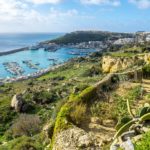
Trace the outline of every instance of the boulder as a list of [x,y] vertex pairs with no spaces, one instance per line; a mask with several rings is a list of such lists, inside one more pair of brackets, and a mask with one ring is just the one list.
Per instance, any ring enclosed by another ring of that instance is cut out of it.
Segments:
[[14,95],[11,101],[11,107],[14,109],[16,110],[14,111],[21,112],[23,104],[22,94],[17,94],[19,95]]
[[[56,135],[55,134],[55,138],[53,146],[53,150],[76,150],[81,149],[86,150],[90,149],[89,150],[93,149],[98,146],[96,145],[95,144],[95,140],[92,135],[89,135],[91,134],[84,131],[84,130],[77,127],[73,127],[73,128],[68,129],[61,132]],[[101,147],[97,148],[100,149],[100,148]]]

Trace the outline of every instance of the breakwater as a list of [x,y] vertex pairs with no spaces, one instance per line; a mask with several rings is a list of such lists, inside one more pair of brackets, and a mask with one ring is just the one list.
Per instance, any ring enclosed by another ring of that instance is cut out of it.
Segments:
[[3,52],[0,52],[0,56],[8,55],[11,54],[23,51],[29,50],[29,47],[23,47],[25,48],[14,49],[16,50],[11,50]]

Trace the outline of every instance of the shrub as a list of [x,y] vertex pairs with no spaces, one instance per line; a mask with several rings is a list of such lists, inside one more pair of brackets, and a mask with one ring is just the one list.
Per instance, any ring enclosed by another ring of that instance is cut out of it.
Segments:
[[60,81],[65,79],[65,76],[55,76],[57,77],[53,77],[52,80],[56,81]]
[[39,91],[41,92],[37,92],[33,93],[33,101],[34,101],[39,104],[45,104],[50,103],[56,100],[57,98],[56,94],[55,93],[51,93],[46,91]]
[[115,111],[111,111],[114,110],[114,105],[111,104],[106,102],[95,102],[90,108],[90,109],[92,116],[96,117],[100,117],[98,118],[102,121],[105,115],[105,119],[114,119],[116,116]]
[[21,114],[14,124],[12,126],[10,130],[12,132],[12,136],[15,137],[21,136],[24,135],[28,136],[32,136],[40,131],[40,123],[41,123],[40,119],[37,115],[33,115]]
[[41,145],[43,144],[38,143],[35,139],[30,137],[23,136],[21,137],[20,137],[9,142],[3,146],[0,146],[0,150],[41,150],[43,149]]
[[101,70],[100,66],[92,66],[91,68],[86,70],[83,74],[82,76],[84,77],[91,76],[89,77],[95,76],[101,74],[102,70]]
[[87,105],[81,103],[79,104],[75,104],[75,105],[71,111],[70,114],[71,119],[75,124],[79,125],[81,122],[85,120],[86,106]]

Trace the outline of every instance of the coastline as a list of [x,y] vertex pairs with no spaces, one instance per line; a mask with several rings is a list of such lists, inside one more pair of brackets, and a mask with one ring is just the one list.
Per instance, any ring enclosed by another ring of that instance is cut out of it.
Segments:
[[22,47],[24,48],[20,48],[16,49],[3,52],[0,52],[0,56],[2,56],[11,54],[23,51],[29,50],[29,47]]
[[[36,72],[26,75],[24,75],[16,77],[2,78],[0,78],[0,85],[4,85],[6,83],[10,83],[22,81],[30,79],[38,78],[50,72],[51,71],[55,71],[53,70],[60,68],[58,67],[62,67],[66,65],[73,60],[77,58],[76,56],[75,58],[71,58],[65,62],[64,62],[60,64],[56,64],[58,65],[47,67],[49,68],[42,69]],[[86,56],[83,57],[86,58],[90,56],[88,55]],[[79,56],[78,58],[80,58]],[[82,59],[82,56],[81,57]]]
[[54,66],[44,69],[38,71],[27,75],[23,75],[18,77],[13,77],[0,79],[0,85],[2,85],[6,83],[11,83],[21,81],[30,79],[37,78],[46,74],[50,72],[50,71],[54,71],[56,69],[65,65],[70,61],[68,59],[68,61],[61,64],[58,64]]

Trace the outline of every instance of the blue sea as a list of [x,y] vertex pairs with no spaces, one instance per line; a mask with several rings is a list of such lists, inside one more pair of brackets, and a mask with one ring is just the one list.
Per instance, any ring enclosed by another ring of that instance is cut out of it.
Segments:
[[[89,52],[85,53],[85,51],[82,54],[81,51],[82,50],[76,49],[61,47],[61,48],[56,51],[57,52],[52,52],[44,51],[43,49],[33,50],[23,51],[7,55],[1,56],[0,57],[0,77],[1,79],[11,77],[16,77],[16,76],[11,74],[11,73],[6,70],[3,64],[7,62],[17,62],[19,65],[24,71],[23,75],[27,75],[38,71],[37,69],[33,69],[29,68],[26,64],[23,63],[23,61],[30,61],[34,64],[39,64],[38,68],[43,69],[48,68],[54,65],[54,63],[54,62],[50,60],[53,59],[57,60],[55,63],[55,64],[59,64],[67,61],[72,58],[80,56],[84,56],[91,52],[96,51],[92,49],[86,50],[87,51]],[[28,46],[33,45],[42,41],[54,39],[63,35],[64,34],[56,33],[49,33],[47,34],[41,33],[39,34],[0,34],[0,52],[14,50],[12,49],[20,48]],[[79,55],[73,55],[71,52],[75,53],[73,52],[79,53]]]
[[16,49],[24,47],[33,45],[42,41],[44,41],[54,39],[63,35],[65,34],[63,33],[14,33],[16,34],[12,33],[0,33],[0,52],[2,52]]

